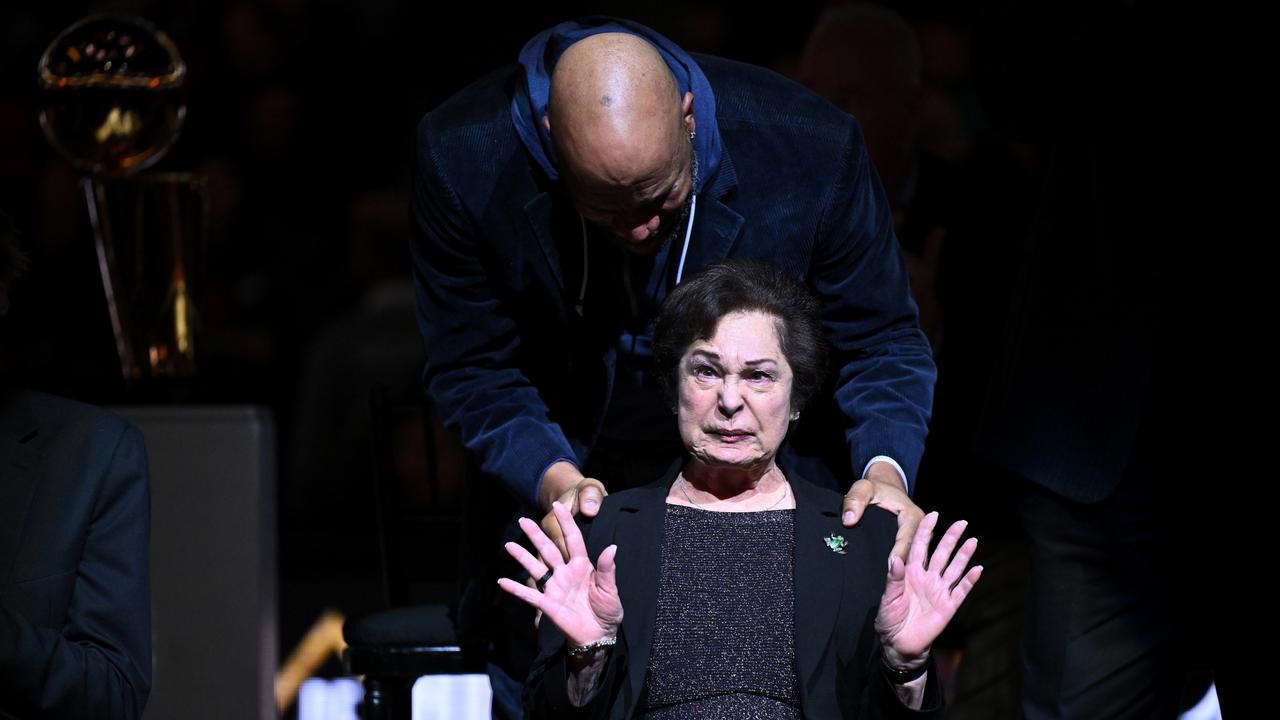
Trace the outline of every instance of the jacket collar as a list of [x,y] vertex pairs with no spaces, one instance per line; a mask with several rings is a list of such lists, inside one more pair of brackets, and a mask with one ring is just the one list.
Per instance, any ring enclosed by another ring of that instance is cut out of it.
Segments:
[[831,642],[843,593],[844,563],[849,560],[848,556],[834,552],[825,540],[832,535],[842,537],[848,533],[841,524],[839,503],[832,505],[814,485],[794,475],[788,477],[796,499],[794,584],[795,602],[795,634],[797,665],[802,693],[808,694],[809,680],[815,676],[825,654],[834,651]]
[[620,596],[632,599],[624,609],[623,634],[626,639],[628,658],[628,686],[632,691],[632,701],[638,701],[648,667],[658,595],[666,504],[665,499],[684,462],[683,458],[671,467],[661,480],[628,494],[625,503],[619,507],[620,519],[615,537],[619,548],[642,548],[640,552],[620,552],[617,559],[617,578]]

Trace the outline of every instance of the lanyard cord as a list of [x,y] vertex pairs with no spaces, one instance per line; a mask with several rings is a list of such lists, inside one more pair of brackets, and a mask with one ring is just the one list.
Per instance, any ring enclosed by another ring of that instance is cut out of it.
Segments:
[[578,300],[575,307],[576,311],[580,318],[583,316],[584,308],[584,300],[587,289],[589,266],[587,228],[583,217],[579,215],[583,248],[582,246],[583,266],[583,275]]
[[676,285],[680,284],[687,255],[693,223],[696,212],[696,205],[697,197],[696,193],[692,195],[689,217],[677,271],[675,283]]

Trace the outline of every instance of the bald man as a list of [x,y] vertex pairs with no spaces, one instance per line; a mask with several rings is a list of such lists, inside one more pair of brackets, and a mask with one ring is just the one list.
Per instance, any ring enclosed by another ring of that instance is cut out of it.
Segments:
[[827,405],[809,407],[780,458],[791,471],[848,493],[842,512],[847,526],[856,522],[869,502],[898,513],[902,553],[921,515],[907,496],[922,450],[935,376],[929,347],[920,330],[893,232],[892,217],[854,119],[799,86],[763,69],[707,56],[693,57],[648,28],[626,21],[596,18],[557,26],[531,39],[518,62],[468,86],[425,117],[419,128],[412,243],[420,322],[428,356],[425,381],[446,422],[476,455],[486,475],[498,478],[530,512],[546,512],[557,498],[587,517],[595,514],[605,491],[649,483],[683,454],[674,418],[650,370],[649,325],[665,295],[684,278],[721,259],[736,257],[764,259],[805,280],[821,298],[835,369]]

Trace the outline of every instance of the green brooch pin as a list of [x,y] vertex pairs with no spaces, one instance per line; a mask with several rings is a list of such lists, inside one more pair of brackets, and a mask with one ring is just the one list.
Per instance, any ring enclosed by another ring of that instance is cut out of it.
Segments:
[[846,554],[845,547],[847,546],[847,542],[842,535],[833,534],[824,538],[824,542],[829,549],[838,554]]

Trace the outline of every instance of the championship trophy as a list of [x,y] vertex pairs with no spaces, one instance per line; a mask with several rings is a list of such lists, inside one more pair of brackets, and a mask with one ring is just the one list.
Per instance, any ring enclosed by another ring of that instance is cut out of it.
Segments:
[[207,230],[207,194],[203,177],[181,173],[140,173],[163,157],[177,139],[186,114],[182,94],[187,69],[168,35],[143,19],[96,14],[71,25],[52,41],[38,63],[38,81],[44,97],[39,121],[49,142],[84,174],[81,181],[95,240],[97,257],[122,375],[129,384],[164,378],[189,378],[195,374],[198,318],[194,301],[195,270]]

